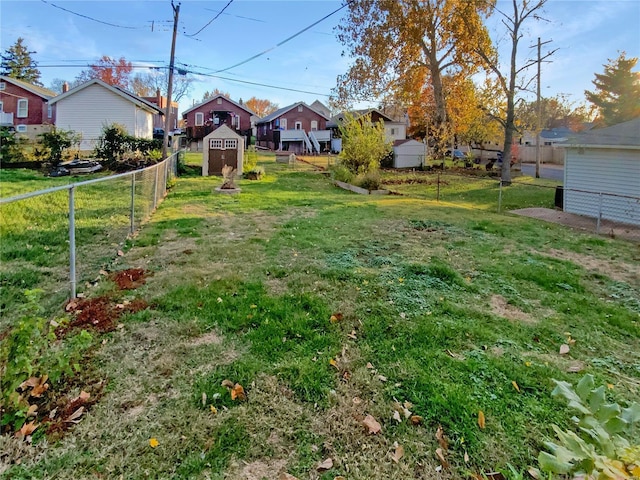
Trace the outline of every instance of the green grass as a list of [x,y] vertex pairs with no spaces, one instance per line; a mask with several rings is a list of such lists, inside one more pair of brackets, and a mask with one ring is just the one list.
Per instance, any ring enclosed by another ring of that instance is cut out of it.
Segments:
[[[142,297],[151,304],[150,310],[123,318],[122,328],[99,339],[91,364],[108,383],[107,393],[59,444],[35,445],[8,472],[9,478],[74,478],[95,476],[135,478],[246,478],[253,470],[270,479],[283,470],[302,478],[434,478],[437,465],[435,431],[441,425],[448,439],[452,478],[515,467],[521,473],[534,463],[545,437],[552,437],[551,423],[569,429],[572,412],[551,397],[552,378],[574,382],[582,375],[568,372],[575,365],[613,387],[606,395],[618,402],[638,401],[640,380],[640,292],[634,272],[639,261],[637,245],[574,231],[552,224],[498,212],[496,180],[441,175],[440,203],[435,200],[433,183],[393,184],[393,190],[403,195],[359,196],[334,187],[327,177],[304,165],[276,165],[273,156],[259,156],[267,175],[260,181],[239,180],[240,196],[215,195],[219,177],[200,177],[196,168],[179,182],[117,263],[117,267],[143,267],[152,273],[145,286],[117,298]],[[553,191],[546,182],[524,180],[503,190],[503,206],[508,209],[553,203]],[[36,267],[3,271],[2,280],[15,291],[43,281]],[[410,402],[409,410],[423,418],[421,426],[393,420],[394,402]],[[233,401],[221,381],[243,384],[248,401]],[[359,421],[369,413],[383,425],[380,435],[368,435]],[[329,456],[335,467],[325,474],[316,473],[315,466]],[[390,459],[396,441],[405,448],[405,455],[397,464]],[[557,352],[569,335],[576,340],[567,356]],[[186,165],[199,167],[202,154],[186,154]],[[480,409],[486,416],[486,429],[480,429],[476,420]],[[103,281],[86,295],[111,288]],[[156,437],[161,445],[152,449],[148,439]]]

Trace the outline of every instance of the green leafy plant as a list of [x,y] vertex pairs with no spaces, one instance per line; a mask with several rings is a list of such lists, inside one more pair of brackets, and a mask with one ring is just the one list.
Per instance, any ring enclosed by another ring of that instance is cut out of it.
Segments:
[[243,162],[243,169],[244,173],[248,173],[254,170],[257,166],[258,154],[254,145],[249,146],[245,152]]
[[347,167],[339,163],[331,167],[332,178],[337,181],[348,183],[352,182],[355,176]]
[[581,379],[575,389],[567,382],[554,380],[556,386],[551,395],[566,400],[570,408],[576,411],[578,415],[573,418],[579,430],[579,434],[572,431],[565,431],[552,424],[559,443],[548,441],[544,443],[550,452],[543,451],[539,454],[538,461],[542,470],[549,473],[571,475],[575,478],[609,478],[614,479],[640,476],[640,431],[637,427],[640,423],[640,403],[634,402],[625,409],[616,403],[607,403],[605,386],[595,387],[593,376],[588,374]]
[[53,167],[57,166],[61,161],[66,150],[75,145],[78,146],[82,139],[82,135],[81,134],[71,130],[64,130],[53,127],[51,131],[40,134],[39,139],[42,149],[40,153]]
[[265,171],[263,167],[258,166],[254,166],[253,168],[249,170],[244,172],[244,178],[255,180],[259,180],[265,173]]
[[0,160],[3,162],[25,162],[35,160],[33,153],[33,149],[26,137],[18,135],[7,127],[0,127]]
[[369,114],[357,118],[347,113],[344,123],[340,127],[343,145],[343,149],[340,155],[341,163],[354,174],[365,174],[371,171],[375,171],[379,168],[381,160],[387,156],[391,149],[391,144],[386,140],[383,121],[373,123]]
[[378,171],[370,171],[357,177],[354,182],[356,185],[368,190],[376,190],[380,189],[382,180]]

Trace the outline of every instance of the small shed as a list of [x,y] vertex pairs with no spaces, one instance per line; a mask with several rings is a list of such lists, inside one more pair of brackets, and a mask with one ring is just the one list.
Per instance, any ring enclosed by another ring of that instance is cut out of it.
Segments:
[[605,128],[592,130],[569,139],[565,145],[564,210],[568,212],[640,226],[640,117],[633,120]]
[[393,168],[416,168],[424,165],[426,154],[426,145],[413,139],[406,139],[404,140],[398,140],[394,141],[393,146],[394,157],[393,164]]
[[202,176],[217,175],[221,175],[223,166],[228,165],[234,167],[237,171],[237,175],[242,175],[243,168],[244,146],[244,138],[236,133],[226,125],[222,125],[203,138],[203,151]]

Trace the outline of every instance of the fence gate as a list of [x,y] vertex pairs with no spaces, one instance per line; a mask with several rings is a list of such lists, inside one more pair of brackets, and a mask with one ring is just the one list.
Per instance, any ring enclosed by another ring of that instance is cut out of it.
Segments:
[[208,175],[221,175],[223,166],[228,165],[236,169],[238,168],[238,139],[221,139],[211,138],[209,144],[208,169]]

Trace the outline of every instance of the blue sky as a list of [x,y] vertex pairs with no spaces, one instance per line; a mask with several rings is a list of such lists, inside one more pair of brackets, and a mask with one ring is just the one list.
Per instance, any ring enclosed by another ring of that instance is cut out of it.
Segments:
[[[343,48],[336,40],[334,30],[344,16],[344,9],[293,39],[247,63],[231,69],[226,69],[272,47],[340,7],[341,1],[327,0],[252,1],[234,0],[218,18],[206,26],[230,1],[183,0],[181,4],[179,32],[176,48],[176,67],[217,77],[197,75],[191,94],[180,102],[180,111],[185,110],[201,98],[204,91],[218,89],[229,92],[234,100],[256,97],[268,99],[282,106],[301,100],[311,104],[316,98],[326,103],[338,75],[347,72],[350,59],[341,55]],[[170,1],[38,0],[2,0],[0,4],[0,47],[3,52],[21,36],[29,48],[38,52],[33,56],[39,64],[45,87],[55,78],[72,80],[80,71],[103,55],[118,58],[123,56],[137,66],[136,72],[150,72],[149,67],[169,65],[172,11]],[[529,23],[520,45],[522,55],[535,55],[535,48],[529,48],[540,36],[542,41],[553,41],[542,49],[558,49],[550,62],[542,66],[542,92],[545,97],[565,93],[572,102],[584,102],[584,89],[591,89],[594,73],[603,71],[603,64],[623,50],[630,56],[640,57],[640,0],[549,0],[543,15],[546,21]],[[496,30],[491,34],[498,45],[506,45],[504,33]],[[242,83],[250,82],[309,92],[305,93]],[[506,11],[511,3],[501,0],[497,5]]]

